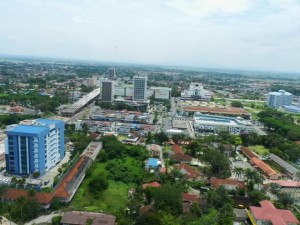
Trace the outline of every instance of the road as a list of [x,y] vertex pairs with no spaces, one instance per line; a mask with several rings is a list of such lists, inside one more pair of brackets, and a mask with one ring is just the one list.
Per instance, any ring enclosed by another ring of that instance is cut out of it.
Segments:
[[187,120],[186,122],[187,126],[187,129],[189,134],[192,139],[195,138],[195,134],[193,126],[193,122],[191,120]]

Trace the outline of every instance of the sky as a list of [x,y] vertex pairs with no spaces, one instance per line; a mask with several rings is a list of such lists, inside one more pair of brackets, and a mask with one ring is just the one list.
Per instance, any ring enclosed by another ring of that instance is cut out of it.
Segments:
[[295,72],[300,72],[300,0],[0,0],[0,54],[69,58],[110,62],[117,62],[217,68],[260,70]]

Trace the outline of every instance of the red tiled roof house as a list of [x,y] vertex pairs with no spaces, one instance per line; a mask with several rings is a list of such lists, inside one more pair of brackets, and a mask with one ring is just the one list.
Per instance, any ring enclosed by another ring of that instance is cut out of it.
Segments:
[[269,201],[267,200],[260,201],[260,207],[250,206],[248,211],[247,212],[252,224],[262,225],[266,224],[267,225],[294,225],[299,224],[299,222],[297,218],[292,214],[290,210],[278,209]]

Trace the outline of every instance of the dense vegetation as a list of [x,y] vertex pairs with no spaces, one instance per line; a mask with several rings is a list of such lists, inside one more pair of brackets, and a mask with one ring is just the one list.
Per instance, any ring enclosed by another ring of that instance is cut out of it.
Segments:
[[294,142],[300,139],[300,127],[294,124],[293,121],[292,115],[279,112],[273,109],[266,109],[258,114],[260,121],[264,124],[268,131],[268,135],[260,136],[254,133],[250,134],[241,134],[242,141],[244,146],[255,145],[262,145],[267,148],[270,149],[270,153],[276,154],[280,157],[289,161],[297,161],[300,157],[300,146]]

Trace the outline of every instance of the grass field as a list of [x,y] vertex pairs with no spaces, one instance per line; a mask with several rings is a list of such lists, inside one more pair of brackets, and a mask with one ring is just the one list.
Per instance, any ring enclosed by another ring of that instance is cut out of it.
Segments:
[[269,154],[269,149],[268,149],[261,145],[256,145],[254,146],[249,146],[248,148],[256,153],[261,156],[263,156],[267,154]]
[[122,141],[128,138],[128,136],[124,135],[118,135],[117,138],[119,141]]
[[98,196],[96,197],[89,193],[88,186],[89,181],[91,176],[98,176],[103,173],[108,173],[105,169],[105,164],[95,162],[93,166],[93,171],[90,177],[85,179],[80,186],[75,195],[68,208],[68,209],[72,210],[97,211],[101,211],[105,212],[114,213],[118,212],[120,208],[124,208],[127,201],[127,196],[128,190],[131,186],[126,184],[122,182],[116,182],[109,179],[109,185],[108,189],[103,192]]

